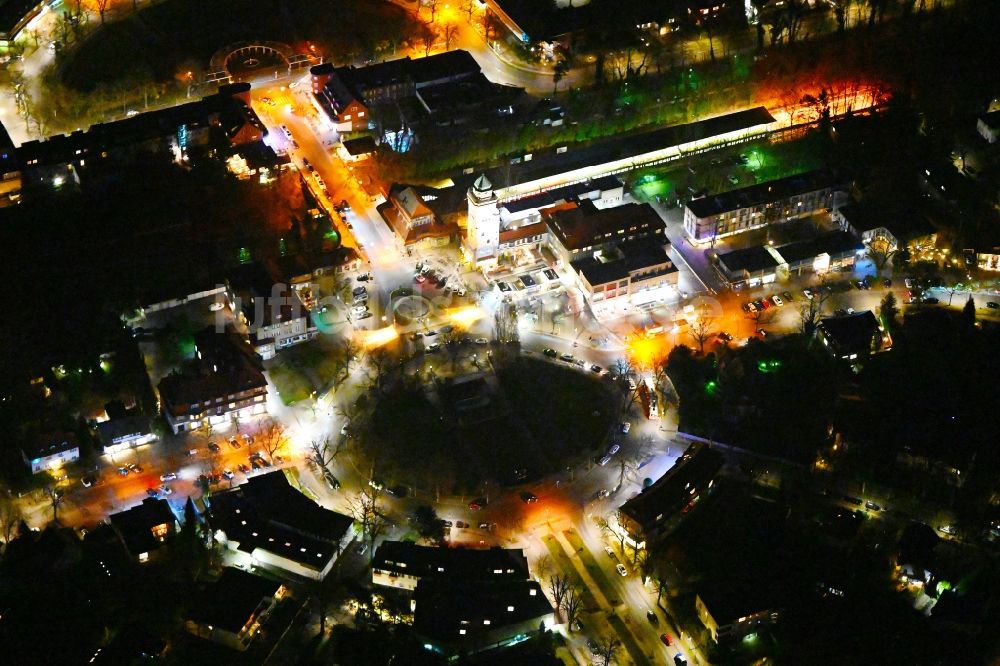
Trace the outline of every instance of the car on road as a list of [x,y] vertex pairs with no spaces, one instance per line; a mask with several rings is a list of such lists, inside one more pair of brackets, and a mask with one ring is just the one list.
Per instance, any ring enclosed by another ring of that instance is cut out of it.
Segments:
[[218,444],[214,442],[210,442],[207,446],[207,447],[211,452],[216,453],[220,452],[221,449]]
[[324,473],[324,478],[327,485],[331,490],[339,490],[341,486],[339,480],[332,474],[327,469]]
[[486,345],[490,342],[487,338],[483,337],[480,337],[475,339],[475,344],[481,346]]
[[617,453],[620,449],[620,444],[616,443],[613,443],[611,447],[608,449],[607,454],[611,456],[612,456]]
[[361,282],[366,282],[372,279],[370,274],[367,273],[356,276],[356,281]]
[[233,449],[240,449],[242,445],[241,445],[234,435],[228,439],[228,442]]
[[657,616],[653,610],[647,610],[646,616],[648,621],[655,626],[659,624],[659,620]]
[[865,501],[865,507],[869,510],[875,512],[880,511],[882,507],[876,503],[872,501]]
[[354,317],[354,319],[360,321],[369,318],[373,316],[371,312],[367,311],[363,313]]
[[239,463],[237,466],[239,471],[244,474],[247,475],[251,473],[251,467],[244,463]]
[[597,461],[600,466],[605,466],[609,463],[611,459],[611,455],[605,455]]
[[621,562],[616,565],[616,569],[619,574],[619,575],[624,577],[628,575],[628,573],[625,567]]
[[161,482],[173,481],[177,479],[177,474],[173,472],[169,472],[161,475],[160,478]]
[[631,426],[631,422],[626,421],[621,423],[620,428],[622,433],[625,434],[629,433]]
[[717,340],[721,343],[725,344],[733,341],[733,336],[725,332],[719,332],[717,335]]
[[222,476],[226,478],[228,480],[232,480],[235,476],[233,472],[229,469],[224,469],[222,473]]
[[545,348],[542,352],[545,356],[552,358],[554,358],[558,356],[557,352],[553,349],[549,348]]
[[593,363],[590,367],[591,372],[596,373],[594,374],[599,374],[604,370],[601,366],[594,364]]
[[988,301],[985,306],[989,309],[1000,309],[1000,305],[996,302],[992,301]]
[[436,342],[431,344],[426,347],[426,353],[434,353],[438,352],[441,348],[441,344]]
[[762,299],[757,301],[757,303],[760,309],[764,309],[765,310],[770,308],[771,304],[769,300],[767,299]]
[[565,362],[573,362],[574,358],[571,354],[567,353],[564,353],[559,356],[560,360],[561,360]]
[[532,493],[528,491],[523,491],[519,494],[522,501],[529,504],[537,502],[539,498]]
[[477,498],[470,501],[468,506],[470,510],[477,511],[482,509],[486,504],[485,498]]
[[674,655],[674,666],[687,666],[688,663],[686,657],[682,654],[679,653]]
[[81,482],[84,487],[89,488],[93,486],[97,483],[97,479],[93,474],[88,474],[81,478]]
[[781,307],[784,306],[784,301],[777,295],[772,295],[771,300],[775,306]]
[[604,549],[608,556],[614,558],[616,557],[614,552],[611,546],[607,544],[604,548]]
[[938,304],[940,303],[939,299],[935,297],[929,297],[922,299],[924,303],[933,305]]
[[121,476],[126,476],[128,475],[130,470],[126,467],[119,467],[118,470],[118,474]]
[[142,467],[135,463],[128,463],[128,469],[132,472],[137,474],[142,473],[143,469]]
[[745,312],[751,313],[755,312],[757,309],[754,303],[752,302],[746,302],[748,303],[744,303],[743,308]]
[[670,634],[665,633],[660,636],[661,643],[662,641],[664,645],[668,647],[672,645],[672,641],[669,635]]

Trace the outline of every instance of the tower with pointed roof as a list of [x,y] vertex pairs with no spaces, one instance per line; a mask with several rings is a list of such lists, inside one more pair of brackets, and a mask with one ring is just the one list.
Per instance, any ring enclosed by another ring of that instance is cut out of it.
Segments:
[[476,180],[467,192],[468,208],[468,217],[466,243],[472,254],[474,261],[479,264],[495,260],[499,243],[500,223],[499,200],[494,191],[492,183],[483,173]]

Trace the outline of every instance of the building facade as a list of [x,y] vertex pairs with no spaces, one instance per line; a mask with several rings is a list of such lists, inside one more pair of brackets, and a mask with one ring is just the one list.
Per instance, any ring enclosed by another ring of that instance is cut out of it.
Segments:
[[71,433],[43,433],[36,436],[32,443],[22,448],[21,452],[22,458],[33,474],[58,470],[66,464],[78,460],[80,456],[79,447],[75,436]]

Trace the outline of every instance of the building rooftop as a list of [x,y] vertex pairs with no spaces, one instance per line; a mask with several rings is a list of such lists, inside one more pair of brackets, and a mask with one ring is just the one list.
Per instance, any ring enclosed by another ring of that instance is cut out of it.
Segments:
[[313,569],[322,570],[332,558],[337,555],[339,544],[353,523],[353,519],[320,506],[291,486],[281,469],[269,473],[251,477],[247,482],[228,491],[213,494],[210,501],[209,517],[213,529],[221,529],[229,540],[239,542],[239,550],[251,553],[257,548],[271,552]]
[[28,439],[22,447],[22,451],[25,457],[30,461],[61,453],[78,447],[77,437],[71,432],[62,432],[44,431]]
[[266,380],[262,372],[259,358],[242,338],[232,330],[217,334],[213,327],[208,327],[195,335],[196,346],[202,357],[195,362],[193,368],[165,376],[159,384],[159,393],[162,401],[173,410],[174,414],[186,413],[189,406],[214,400],[246,391],[266,388]]
[[652,485],[645,489],[638,495],[628,500],[620,509],[622,513],[643,527],[655,524],[666,514],[679,510],[688,502],[690,488],[695,488],[703,485],[714,479],[722,467],[724,460],[722,454],[702,444],[696,443],[690,446],[671,468]]
[[756,246],[719,254],[718,259],[723,269],[731,274],[744,271],[755,273],[778,267],[779,262],[767,246]]
[[545,222],[536,222],[536,223],[513,227],[502,230],[499,235],[499,239],[500,243],[508,243],[538,235],[545,234],[549,231]]
[[582,197],[591,198],[587,195],[598,195],[602,192],[622,188],[622,183],[616,176],[604,176],[592,180],[568,185],[514,200],[504,202],[500,207],[512,214],[526,210],[535,209],[541,209],[563,202],[577,200]]
[[842,353],[852,352],[863,353],[871,352],[873,341],[879,330],[879,322],[872,311],[867,311],[836,317],[830,317],[821,319],[817,327],[829,341]]
[[279,591],[281,584],[231,567],[225,567],[217,580],[207,585],[200,593],[190,607],[188,619],[199,624],[204,624],[238,634],[254,616],[260,605],[262,600],[273,598]]
[[839,207],[838,212],[859,234],[881,227],[886,229],[902,243],[908,239],[934,233],[936,229],[925,214],[915,209],[882,209],[863,203],[854,203]]
[[578,250],[591,246],[623,240],[638,235],[663,234],[666,226],[659,214],[648,204],[632,203],[614,207],[599,209],[587,198],[574,205],[563,207],[543,213],[550,230],[567,250]]
[[447,643],[476,645],[486,636],[507,625],[542,619],[554,611],[538,582],[526,581],[485,582],[476,580],[420,579],[414,592],[414,630],[420,635]]
[[146,435],[152,432],[150,417],[140,414],[135,414],[120,418],[112,419],[97,424],[97,432],[103,446],[110,446],[124,439],[132,437]]
[[343,145],[348,154],[352,156],[358,156],[373,153],[378,149],[374,139],[369,135],[366,136],[344,140]]
[[822,254],[827,254],[833,257],[859,251],[864,249],[863,243],[850,233],[845,231],[836,230],[822,234],[813,239],[799,241],[773,248],[786,263],[792,264],[806,260],[810,260]]
[[661,265],[668,264],[653,274],[645,274],[643,279],[677,272],[677,268],[671,261],[667,253],[668,241],[664,238],[652,237],[621,244],[617,247],[618,253],[607,262],[590,256],[572,263],[573,268],[583,274],[589,284],[594,286],[624,279],[634,272],[648,270]]
[[[776,122],[764,107],[756,107],[694,122],[626,135],[617,135],[582,145],[557,146],[533,152],[530,160],[510,161],[506,164],[487,170],[486,174],[497,189],[530,182],[582,168],[635,157],[681,144],[729,133],[769,125]],[[464,192],[475,178],[475,175],[456,174],[452,179]]]
[[396,541],[385,541],[377,549],[372,566],[377,570],[422,578],[426,576],[473,581],[510,580],[526,580],[529,576],[527,560],[522,550],[501,548],[477,549],[421,546],[410,542]]
[[[177,520],[166,499],[152,498],[147,498],[139,505],[124,511],[110,515],[109,519],[112,525],[118,533],[129,553],[134,556],[150,552],[160,547],[162,539],[154,535],[154,528],[166,525],[171,531]],[[163,531],[163,539],[168,535],[170,531]]]
[[761,183],[720,194],[703,197],[691,201],[685,205],[697,218],[705,218],[740,209],[757,206],[785,199],[789,197],[838,186],[840,182],[828,170],[816,170]]

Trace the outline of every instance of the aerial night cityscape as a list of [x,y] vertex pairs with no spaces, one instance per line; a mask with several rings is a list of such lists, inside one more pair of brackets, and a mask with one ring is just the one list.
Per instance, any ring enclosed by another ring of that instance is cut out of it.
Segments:
[[437,666],[1000,665],[1000,0],[0,0],[0,664]]

